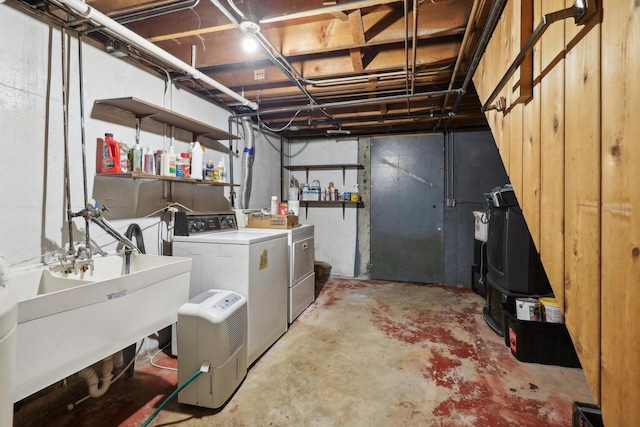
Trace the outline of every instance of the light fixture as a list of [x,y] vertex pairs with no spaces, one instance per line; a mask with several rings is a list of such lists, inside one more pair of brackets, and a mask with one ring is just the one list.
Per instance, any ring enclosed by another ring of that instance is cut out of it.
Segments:
[[352,132],[349,130],[343,130],[340,125],[340,127],[337,129],[327,129],[326,132],[327,134],[334,135],[348,135]]
[[245,34],[251,35],[256,34],[260,32],[260,27],[258,23],[254,21],[250,20],[245,20],[240,23],[240,27],[241,31]]
[[242,41],[244,50],[251,53],[256,51],[258,44],[256,40],[255,35],[260,32],[260,27],[258,23],[253,20],[245,20],[240,23],[240,29],[245,35],[243,42]]

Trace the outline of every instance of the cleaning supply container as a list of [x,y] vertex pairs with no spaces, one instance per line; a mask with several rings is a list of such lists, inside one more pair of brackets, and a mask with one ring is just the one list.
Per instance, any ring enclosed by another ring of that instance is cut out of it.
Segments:
[[120,158],[120,147],[117,141],[113,139],[113,134],[109,133],[105,133],[105,139],[98,138],[96,152],[96,173],[121,173]]
[[190,144],[189,151],[191,162],[190,177],[194,179],[201,180],[203,179],[203,151],[202,147],[199,142],[195,141]]

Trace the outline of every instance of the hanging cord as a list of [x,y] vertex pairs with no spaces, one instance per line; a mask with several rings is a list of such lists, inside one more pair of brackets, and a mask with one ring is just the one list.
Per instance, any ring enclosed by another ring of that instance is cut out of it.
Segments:
[[285,130],[292,124],[296,117],[300,114],[301,110],[298,110],[287,124],[280,128],[276,129],[272,128],[265,123],[261,118],[259,112],[259,110],[257,110],[257,118],[261,127],[262,126],[273,132],[280,132]]
[[159,365],[154,362],[154,358],[158,355],[172,343],[171,340],[170,342],[160,349],[152,356],[150,358],[150,364],[155,367],[162,369],[174,371],[177,371],[177,368],[170,367],[164,366]]
[[142,427],[147,427],[149,424],[155,417],[166,405],[170,400],[174,397],[184,388],[204,372],[208,372],[210,368],[210,364],[207,362],[203,362],[201,367],[199,371],[195,372],[188,380],[181,385],[165,399],[162,403],[151,415],[143,424]]

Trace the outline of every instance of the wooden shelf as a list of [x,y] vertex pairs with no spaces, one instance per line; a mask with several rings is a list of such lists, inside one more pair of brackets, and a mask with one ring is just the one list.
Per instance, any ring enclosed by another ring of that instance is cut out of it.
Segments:
[[364,169],[364,166],[359,164],[324,164],[320,165],[287,165],[283,167],[286,169],[292,171],[306,171],[306,182],[309,182],[309,170],[338,170],[342,169],[343,175],[343,185],[345,184],[346,174],[346,169]]
[[96,175],[102,177],[126,178],[129,179],[139,179],[154,180],[175,182],[191,184],[197,184],[214,186],[233,187],[240,186],[239,184],[227,183],[204,180],[200,180],[189,178],[156,175],[152,175],[136,172],[131,173],[109,174],[102,173]]
[[133,97],[124,97],[126,98],[103,99],[94,101],[95,103],[105,105],[132,113],[137,119],[150,118],[161,123],[164,123],[192,133],[194,140],[198,141],[206,147],[224,153],[229,154],[231,150],[216,140],[228,140],[239,139],[239,137],[225,131],[167,109],[146,102]]

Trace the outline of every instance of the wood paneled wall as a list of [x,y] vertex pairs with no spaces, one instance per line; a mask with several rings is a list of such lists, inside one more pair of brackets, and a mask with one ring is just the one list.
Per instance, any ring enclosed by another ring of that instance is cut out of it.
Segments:
[[[524,70],[518,71],[500,94],[506,101],[505,111],[489,110],[486,115],[504,163],[556,296],[562,304],[567,325],[595,399],[602,408],[605,426],[640,425],[640,343],[640,212],[635,212],[640,206],[640,120],[635,117],[640,111],[640,1],[621,0],[600,7],[599,13],[584,25],[576,25],[573,19],[553,23],[530,55],[533,62],[532,95],[525,99],[516,92],[528,77]],[[533,22],[534,29],[544,15],[573,5],[573,0],[534,0],[527,10],[524,0],[511,0],[505,9],[473,79],[483,104],[518,53],[523,23]]]

